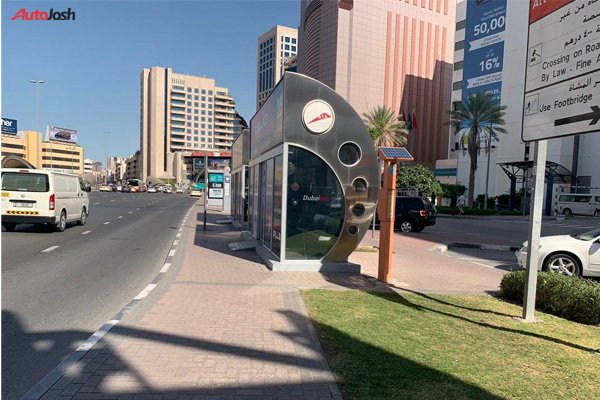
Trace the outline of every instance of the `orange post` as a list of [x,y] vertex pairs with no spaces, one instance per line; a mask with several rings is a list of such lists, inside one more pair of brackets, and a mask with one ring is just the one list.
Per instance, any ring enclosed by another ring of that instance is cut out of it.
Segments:
[[383,183],[382,188],[379,189],[377,211],[380,222],[380,242],[379,251],[378,280],[385,283],[390,282],[392,275],[392,261],[395,212],[396,186],[396,175],[397,167],[396,160],[388,160],[384,161]]

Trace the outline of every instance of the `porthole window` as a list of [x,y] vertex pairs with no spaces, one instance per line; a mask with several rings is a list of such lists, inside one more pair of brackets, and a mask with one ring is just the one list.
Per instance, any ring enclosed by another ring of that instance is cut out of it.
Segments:
[[353,216],[354,215],[358,217],[361,217],[365,214],[366,210],[364,205],[359,203],[360,204],[355,204],[352,209]]
[[368,186],[367,181],[363,178],[356,178],[352,183],[353,190],[357,193],[362,193],[366,192]]
[[361,150],[359,146],[355,143],[351,142],[347,142],[342,145],[339,150],[338,153],[339,160],[345,165],[350,167],[356,165],[360,161],[361,157]]
[[348,232],[351,236],[355,236],[358,232],[359,230],[358,226],[354,225],[352,225],[348,228]]

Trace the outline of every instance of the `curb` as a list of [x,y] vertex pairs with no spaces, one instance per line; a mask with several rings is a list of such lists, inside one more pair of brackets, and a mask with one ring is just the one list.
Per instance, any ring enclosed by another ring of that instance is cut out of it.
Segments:
[[433,251],[437,251],[443,254],[444,253],[453,248],[465,248],[486,250],[503,251],[508,251],[513,252],[518,251],[521,247],[503,245],[485,244],[463,243],[454,242],[434,247],[436,248],[430,249]]

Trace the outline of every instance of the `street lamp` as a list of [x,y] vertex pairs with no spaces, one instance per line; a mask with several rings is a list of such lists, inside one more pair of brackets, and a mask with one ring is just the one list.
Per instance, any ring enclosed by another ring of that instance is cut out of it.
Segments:
[[489,176],[490,164],[491,152],[497,147],[490,144],[492,140],[491,137],[488,141],[487,146],[487,164],[486,179],[485,192],[484,205],[484,209],[488,209],[488,196]]
[[108,159],[110,155],[109,154],[109,136],[111,132],[109,131],[105,131],[101,132],[105,135],[106,153],[106,157],[105,159],[106,163],[105,168],[106,173],[105,176],[106,182],[108,185],[108,174],[109,176],[108,167]]

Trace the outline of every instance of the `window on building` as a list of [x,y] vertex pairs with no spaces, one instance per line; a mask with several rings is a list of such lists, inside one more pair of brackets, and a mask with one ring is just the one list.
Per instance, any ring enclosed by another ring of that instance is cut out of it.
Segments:
[[291,46],[291,50],[294,52],[296,52],[297,51],[296,46]]
[[205,123],[204,125],[203,123],[201,127],[203,128],[201,129],[203,129],[207,128],[206,127]]
[[187,129],[186,132],[186,133],[190,134],[191,133],[191,129]]
[[191,127],[191,122],[187,122],[187,127]]
[[454,71],[461,70],[463,69],[464,65],[464,61],[459,61],[455,63],[454,64]]
[[206,90],[204,89],[202,89],[201,92],[201,94],[206,94]]
[[206,117],[201,117],[202,122],[205,122],[206,121]]
[[192,99],[192,95],[188,94],[187,97],[188,100],[191,100]]
[[194,131],[194,134],[198,134],[198,130],[196,128]]
[[466,19],[464,20],[458,21],[456,24],[456,31],[467,28],[466,27]]
[[188,101],[187,104],[188,107],[191,107],[192,103],[191,101]]
[[198,142],[198,136],[195,136],[194,138],[194,142]]
[[201,107],[204,108],[206,108],[206,103],[201,103]]
[[194,114],[198,114],[198,110],[196,109],[194,109]]
[[205,115],[206,114],[206,110],[202,109],[204,110],[201,110],[202,115]]
[[453,83],[453,90],[458,90],[462,89],[462,81],[458,81]]
[[298,40],[296,38],[292,38],[291,41],[292,44],[296,44],[296,40]]
[[464,49],[465,43],[465,41],[463,40],[460,41],[455,43],[455,51],[461,50]]
[[194,102],[194,107],[197,107],[195,108],[199,107],[199,103],[198,102]]
[[212,116],[213,115],[212,111],[209,110],[208,113],[209,116]]
[[212,96],[213,95],[213,91],[211,90],[209,90],[208,93],[209,96]]
[[290,50],[290,45],[286,44],[284,47],[285,50]]
[[195,101],[198,101],[199,100],[199,96],[197,95],[195,95],[194,98]]
[[191,120],[192,118],[192,116],[188,114],[186,118],[188,119],[186,120]]
[[189,88],[188,86],[187,91],[189,93],[193,92],[192,91],[192,88]]
[[187,141],[191,141],[192,139],[192,137],[190,136],[186,136]]
[[198,88],[194,88],[194,93],[199,93],[199,89]]
[[201,142],[205,142],[206,141],[205,137],[202,137],[201,140]]
[[206,96],[202,96],[201,100],[204,102],[206,101]]
[[208,106],[209,109],[212,109],[212,104],[209,103]]
[[198,123],[194,123],[194,128],[198,128]]

